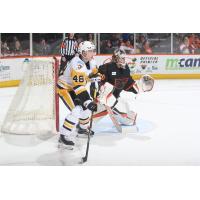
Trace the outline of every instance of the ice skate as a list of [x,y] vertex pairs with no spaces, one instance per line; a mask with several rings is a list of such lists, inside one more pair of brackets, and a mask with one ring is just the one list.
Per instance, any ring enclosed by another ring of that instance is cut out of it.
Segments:
[[58,143],[58,148],[68,149],[69,150],[73,150],[75,144],[70,138],[66,136],[61,134],[58,141],[59,145]]
[[[85,129],[81,128],[79,124],[75,127],[77,128],[77,133],[78,133],[77,137],[87,137],[88,133],[89,133],[89,129]],[[90,135],[91,136],[95,135],[94,134],[94,131],[91,130]]]

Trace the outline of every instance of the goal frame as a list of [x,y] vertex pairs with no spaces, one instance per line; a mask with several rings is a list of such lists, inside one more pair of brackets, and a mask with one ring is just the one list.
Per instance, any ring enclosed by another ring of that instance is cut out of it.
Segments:
[[[53,99],[53,103],[52,105],[54,110],[53,114],[54,118],[53,123],[54,127],[54,131],[52,132],[56,133],[59,132],[59,97],[57,93],[57,84],[58,78],[59,62],[59,58],[55,56],[23,56],[25,57],[21,57],[21,59],[25,60],[26,59],[30,59],[30,63],[32,58],[34,60],[40,59],[38,60],[42,59],[46,60],[47,59],[52,60],[52,77],[53,83],[52,88],[54,92],[51,98]],[[23,79],[24,81],[24,77],[22,77],[19,81],[19,86],[18,84],[19,88],[21,84],[20,84]],[[1,126],[2,133],[10,133],[8,132],[4,132],[2,128],[4,128]],[[10,134],[18,134],[11,131]],[[2,121],[5,121],[7,117],[7,113],[5,117],[6,118]],[[10,105],[7,112],[9,112],[10,108],[11,105]],[[15,98],[15,95],[12,97]],[[16,59],[14,58],[12,58],[10,59]],[[32,133],[35,134],[35,132]],[[18,58],[19,59],[17,56],[16,58]],[[21,67],[23,67],[22,65]],[[27,134],[29,134],[28,132]],[[11,103],[12,105],[12,102]]]

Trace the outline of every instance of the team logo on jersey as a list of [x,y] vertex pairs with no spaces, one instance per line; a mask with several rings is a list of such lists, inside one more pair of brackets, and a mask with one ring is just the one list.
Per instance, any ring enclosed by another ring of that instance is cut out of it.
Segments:
[[78,64],[77,68],[80,69],[84,66]]
[[112,72],[112,75],[116,75],[116,72]]
[[118,89],[124,89],[124,88],[128,81],[128,78],[118,78],[120,79],[115,79],[115,81],[114,86]]

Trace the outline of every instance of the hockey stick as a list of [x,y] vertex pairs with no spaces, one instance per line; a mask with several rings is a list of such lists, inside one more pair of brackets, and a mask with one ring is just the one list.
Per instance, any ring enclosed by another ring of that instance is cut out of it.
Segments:
[[86,162],[88,157],[89,148],[90,142],[90,136],[92,127],[93,119],[93,115],[94,111],[93,110],[91,117],[90,125],[89,129],[87,142],[86,153],[84,157],[82,157],[82,163]]
[[[92,126],[93,121],[93,117],[94,111],[92,111],[91,120],[90,121],[90,125],[89,129],[87,142],[86,153],[84,157],[82,157],[82,163],[86,162],[88,157],[89,148],[90,142],[90,137]],[[97,92],[95,88],[94,95],[94,100],[96,97]]]
[[105,105],[104,105],[108,113],[110,118],[115,126],[118,132],[122,133],[122,128],[115,117],[114,114],[112,110],[109,106]]

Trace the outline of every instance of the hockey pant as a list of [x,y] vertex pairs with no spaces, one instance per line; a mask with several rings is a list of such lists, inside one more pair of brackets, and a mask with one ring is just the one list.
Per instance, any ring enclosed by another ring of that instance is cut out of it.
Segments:
[[62,89],[58,88],[57,91],[59,95],[59,96],[67,108],[69,109],[70,113],[66,116],[63,124],[60,128],[60,134],[67,135],[65,136],[70,136],[75,129],[79,121],[79,123],[81,128],[86,129],[89,127],[90,120],[91,116],[91,112],[89,109],[85,109],[80,105],[77,104],[75,100],[76,96],[77,95],[73,92],[75,91],[69,91],[65,89]]

